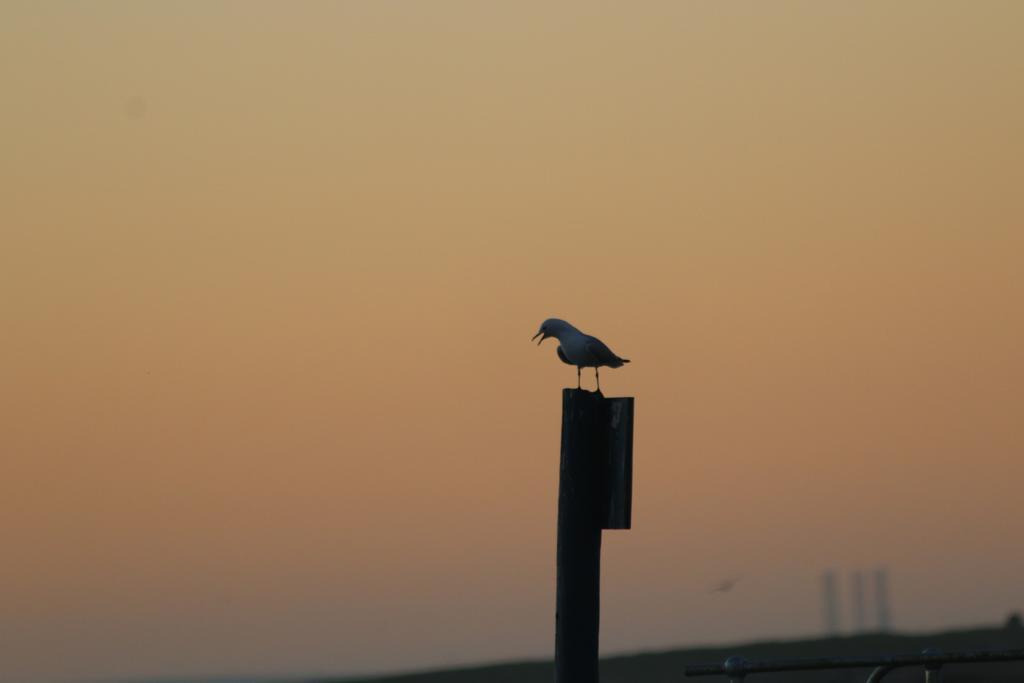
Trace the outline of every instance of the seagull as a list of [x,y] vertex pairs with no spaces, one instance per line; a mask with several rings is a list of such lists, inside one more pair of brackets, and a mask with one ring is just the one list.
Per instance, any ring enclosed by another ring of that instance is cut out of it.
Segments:
[[603,366],[617,368],[630,361],[616,355],[601,341],[595,337],[585,334],[564,320],[553,318],[549,318],[542,323],[539,330],[530,341],[540,336],[539,345],[548,337],[558,338],[559,344],[556,350],[560,360],[567,364],[577,366],[578,388],[580,390],[581,368],[586,367],[594,367],[597,384],[597,391],[600,392],[599,375],[598,368]]
[[708,592],[713,593],[726,593],[732,590],[732,589],[740,579],[740,577],[733,578],[729,578],[719,582]]

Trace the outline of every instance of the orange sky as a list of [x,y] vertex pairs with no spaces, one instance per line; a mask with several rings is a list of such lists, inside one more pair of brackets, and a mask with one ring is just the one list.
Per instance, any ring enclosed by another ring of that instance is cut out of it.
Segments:
[[[1024,191],[1024,3],[661,3],[617,5],[526,3],[4,3],[0,10],[0,232],[0,458],[0,679],[32,683],[160,674],[360,672],[551,654],[553,641],[554,557],[560,389],[575,378],[548,343],[539,350],[528,342],[543,317],[564,316],[634,362],[604,375],[606,394],[637,396],[634,530],[605,535],[602,650],[609,652],[819,631],[818,576],[822,568],[890,567],[895,625],[905,630],[993,622],[1022,606],[1024,395]],[[732,594],[708,594],[710,584],[742,574]]]

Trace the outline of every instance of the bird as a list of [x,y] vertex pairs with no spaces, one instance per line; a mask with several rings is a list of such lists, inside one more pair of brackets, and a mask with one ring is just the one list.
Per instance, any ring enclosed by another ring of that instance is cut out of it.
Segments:
[[563,362],[577,367],[578,384],[577,389],[581,389],[581,369],[585,367],[594,367],[597,386],[597,391],[600,392],[599,367],[617,368],[631,361],[615,355],[601,340],[582,332],[566,321],[555,318],[549,318],[542,322],[539,331],[531,338],[531,342],[539,336],[538,347],[545,339],[552,337],[558,339],[559,345],[556,350],[558,357]]
[[728,578],[719,582],[708,592],[713,593],[727,593],[733,589],[740,579],[740,577],[736,577],[734,578]]

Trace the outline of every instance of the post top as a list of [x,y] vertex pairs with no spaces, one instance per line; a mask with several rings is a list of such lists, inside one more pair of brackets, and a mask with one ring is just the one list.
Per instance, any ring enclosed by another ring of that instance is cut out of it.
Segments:
[[583,389],[565,388],[563,390],[563,396],[567,398],[588,399],[594,398],[611,400],[626,399],[630,399],[634,397],[607,397],[600,390],[592,391]]

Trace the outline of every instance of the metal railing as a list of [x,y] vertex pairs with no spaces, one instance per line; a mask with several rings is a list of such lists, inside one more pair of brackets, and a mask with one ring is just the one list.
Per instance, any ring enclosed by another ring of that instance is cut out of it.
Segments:
[[741,683],[749,674],[837,669],[873,668],[865,683],[878,683],[888,673],[898,668],[924,666],[925,683],[938,683],[942,666],[948,664],[1024,661],[1024,649],[1017,649],[993,651],[968,651],[945,653],[929,648],[918,655],[853,658],[824,658],[761,660],[749,660],[737,656],[729,657],[723,664],[690,665],[685,667],[685,675],[689,677],[719,675],[726,675],[732,683]]

